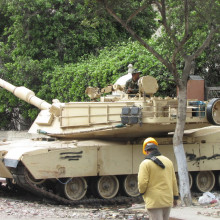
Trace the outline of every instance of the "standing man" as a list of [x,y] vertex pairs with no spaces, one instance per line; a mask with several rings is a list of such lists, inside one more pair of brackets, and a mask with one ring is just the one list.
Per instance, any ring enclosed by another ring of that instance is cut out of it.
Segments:
[[168,220],[170,212],[172,206],[176,206],[178,198],[178,189],[174,169],[172,161],[167,158],[160,153],[158,149],[158,145],[157,141],[153,138],[149,137],[144,141],[143,146],[143,154],[146,155],[145,160],[142,161],[139,167],[138,178],[138,188],[140,193],[143,197],[145,204],[145,206],[149,214],[150,220]]
[[136,70],[138,69],[134,69],[132,72],[132,78],[127,81],[125,85],[125,93],[130,94],[137,94],[139,91],[138,81],[141,73],[143,72]]

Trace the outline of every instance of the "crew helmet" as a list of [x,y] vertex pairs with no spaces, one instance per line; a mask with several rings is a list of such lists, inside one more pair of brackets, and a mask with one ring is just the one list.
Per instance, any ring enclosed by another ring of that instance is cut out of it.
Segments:
[[148,149],[152,149],[157,147],[158,145],[157,141],[153,138],[152,137],[148,137],[148,138],[144,140],[143,145],[143,154],[146,155],[146,150],[145,149],[147,145],[148,147]]
[[135,69],[132,71],[132,75],[137,73],[142,74],[142,72],[137,70],[138,69]]

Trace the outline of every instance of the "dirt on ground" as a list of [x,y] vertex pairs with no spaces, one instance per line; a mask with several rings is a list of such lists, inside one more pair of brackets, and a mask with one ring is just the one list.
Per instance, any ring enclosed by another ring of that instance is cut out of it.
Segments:
[[[130,204],[110,206],[92,206],[88,207],[81,205],[77,207],[66,206],[62,205],[57,205],[55,202],[36,197],[36,196],[22,190],[10,190],[6,187],[2,186],[0,188],[0,213],[1,211],[0,219],[9,220],[14,220],[19,219],[23,220],[28,219],[38,220],[43,219],[54,219],[58,220],[65,219],[79,219],[77,220],[86,219],[94,220],[115,219],[144,220],[149,220],[148,215],[144,207],[144,203],[134,204]],[[171,210],[170,220],[197,220],[210,220],[218,218],[220,219],[220,203],[216,202],[212,204],[204,204],[202,205],[198,203],[198,199],[201,194],[193,196],[193,206],[189,207],[185,207],[181,205],[180,200],[177,207]]]

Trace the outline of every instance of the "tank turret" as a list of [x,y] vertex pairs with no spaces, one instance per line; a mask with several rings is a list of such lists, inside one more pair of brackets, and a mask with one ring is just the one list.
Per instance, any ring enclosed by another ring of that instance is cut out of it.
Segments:
[[[90,102],[77,102],[61,103],[57,100],[53,100],[52,104],[47,103],[46,101],[42,100],[35,96],[34,92],[24,87],[16,87],[0,78],[0,86],[11,92],[19,98],[38,107],[41,111],[29,131],[31,133],[41,133],[52,137],[63,138],[86,139],[94,138],[99,139],[113,138],[124,139],[130,139],[139,137],[164,135],[174,130],[176,125],[177,109],[178,104],[177,99],[168,97],[164,98],[154,96],[158,89],[158,85],[156,79],[151,76],[144,76],[139,79],[139,93],[134,95],[125,94],[122,90],[121,85],[114,84],[113,86],[109,86],[101,90],[97,88],[87,88],[87,94],[96,100]],[[214,99],[209,102],[205,102],[197,100],[188,100],[187,109],[186,122],[185,129],[199,128],[207,126],[211,124],[220,125],[220,99]],[[113,93],[102,97],[100,91],[109,92],[115,91],[116,95]],[[121,93],[116,93],[118,88]],[[101,101],[96,101],[99,97]]]

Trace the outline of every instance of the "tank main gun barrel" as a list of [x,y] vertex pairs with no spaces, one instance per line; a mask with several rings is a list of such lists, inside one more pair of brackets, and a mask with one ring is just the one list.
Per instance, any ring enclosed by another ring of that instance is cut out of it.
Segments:
[[0,78],[0,86],[5,89],[12,93],[17,97],[33,105],[42,110],[45,110],[50,108],[51,106],[52,105],[43,100],[37,97],[36,97],[34,92],[30,90],[25,87],[21,86],[22,87],[17,87],[5,81]]

